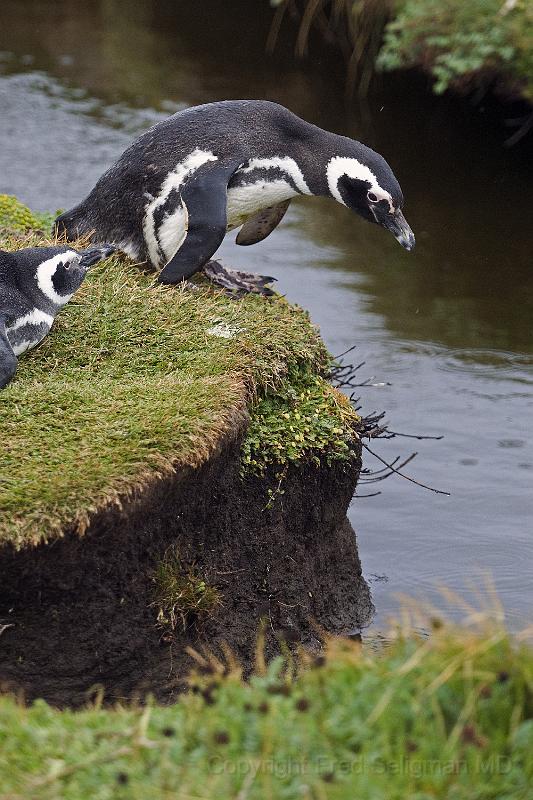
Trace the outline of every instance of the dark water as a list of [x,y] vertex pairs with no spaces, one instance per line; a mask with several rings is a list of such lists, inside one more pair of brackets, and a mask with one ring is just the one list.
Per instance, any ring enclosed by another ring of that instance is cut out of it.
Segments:
[[[132,139],[154,121],[186,105],[224,98],[255,97],[279,101],[310,121],[360,139],[382,152],[393,166],[406,196],[406,215],[417,235],[417,250],[405,254],[390,235],[367,224],[332,201],[309,199],[294,202],[284,224],[268,239],[252,249],[236,247],[230,234],[220,252],[226,263],[278,276],[280,290],[309,310],[334,354],[356,344],[354,360],[367,362],[359,373],[374,385],[360,389],[364,411],[386,410],[392,430],[446,437],[441,441],[396,440],[372,445],[386,460],[420,451],[406,470],[423,482],[451,492],[451,498],[433,494],[397,478],[359,486],[361,495],[381,490],[379,497],[355,499],[351,511],[366,575],[371,582],[380,623],[396,606],[396,594],[405,593],[435,599],[435,586],[441,583],[468,596],[471,585],[482,585],[484,574],[491,574],[513,628],[528,622],[533,582],[533,281],[531,209],[533,205],[533,149],[527,141],[510,152],[500,146],[505,134],[484,118],[490,112],[431,97],[418,79],[387,79],[362,106],[345,107],[340,68],[331,53],[303,65],[292,58],[292,33],[286,28],[273,58],[264,56],[264,44],[271,14],[267,3],[165,2],[29,2],[2,0],[0,19],[0,192],[15,193],[34,208],[48,210],[75,204]],[[368,455],[365,466],[379,469],[381,465]]]

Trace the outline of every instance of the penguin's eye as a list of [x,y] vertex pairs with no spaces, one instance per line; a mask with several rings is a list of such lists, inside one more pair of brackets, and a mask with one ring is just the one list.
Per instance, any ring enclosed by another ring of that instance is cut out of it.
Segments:
[[371,192],[368,192],[367,195],[368,200],[371,202],[378,202],[378,198],[375,193]]

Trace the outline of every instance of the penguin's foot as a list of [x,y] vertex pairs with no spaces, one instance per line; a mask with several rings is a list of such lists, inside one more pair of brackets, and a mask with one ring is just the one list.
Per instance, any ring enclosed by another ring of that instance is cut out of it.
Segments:
[[211,260],[203,267],[202,272],[208,279],[212,283],[225,289],[229,292],[233,294],[256,293],[265,296],[271,296],[275,293],[268,285],[276,280],[276,278],[226,268],[217,261]]

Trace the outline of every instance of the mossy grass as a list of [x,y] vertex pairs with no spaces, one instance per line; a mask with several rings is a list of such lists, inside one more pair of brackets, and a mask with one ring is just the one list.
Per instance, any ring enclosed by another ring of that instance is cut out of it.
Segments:
[[[203,285],[195,289],[158,286],[150,275],[117,255],[92,269],[78,293],[58,316],[50,334],[39,347],[21,356],[15,379],[0,395],[0,543],[9,543],[18,548],[56,538],[67,528],[83,533],[93,513],[113,503],[122,504],[152,482],[187,466],[199,466],[220,446],[224,436],[237,433],[257,399],[271,392],[285,392],[290,409],[293,403],[287,388],[297,375],[325,376],[331,361],[317,330],[304,311],[277,297],[271,300],[251,295],[237,300]],[[0,233],[0,247],[8,249],[45,244],[47,240],[30,229],[39,223],[17,205],[15,226]],[[350,415],[339,399],[337,406],[343,409],[330,429],[335,441],[353,436],[354,412]],[[321,382],[330,409],[332,388]],[[247,453],[258,450],[256,433]],[[330,445],[322,437],[316,447]]]
[[56,711],[40,701],[26,709],[7,697],[0,700],[0,799],[5,800],[63,798],[149,798],[156,800],[201,798],[294,799],[427,800],[434,798],[453,800],[527,800],[533,778],[533,649],[510,638],[491,614],[473,627],[456,628],[434,619],[429,637],[405,628],[405,613],[388,646],[378,651],[344,640],[331,642],[323,656],[280,657],[265,667],[259,647],[256,673],[245,683],[232,657],[225,662],[198,656],[199,668],[190,680],[192,690],[171,707],[117,707],[105,710],[98,703],[80,711]]
[[180,626],[185,630],[189,624],[199,624],[223,603],[220,591],[209,583],[199,572],[194,564],[185,564],[180,555],[178,546],[170,547],[156,566],[153,576],[154,598],[152,605],[157,610],[157,623],[166,635],[171,634]]

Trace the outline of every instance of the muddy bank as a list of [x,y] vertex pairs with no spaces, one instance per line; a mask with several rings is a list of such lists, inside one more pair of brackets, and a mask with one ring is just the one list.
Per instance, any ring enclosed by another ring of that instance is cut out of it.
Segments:
[[[113,701],[152,691],[160,701],[171,701],[192,662],[185,647],[218,651],[225,640],[247,668],[252,664],[259,621],[265,620],[268,655],[278,652],[280,639],[318,647],[316,623],[328,631],[342,633],[368,621],[373,611],[368,588],[362,576],[354,532],[345,516],[358,477],[360,461],[348,468],[343,463],[289,469],[283,490],[268,508],[268,489],[277,486],[276,480],[249,478],[243,483],[239,475],[240,437],[227,443],[202,469],[188,471],[157,485],[132,508],[108,512],[96,518],[83,538],[68,534],[53,544],[17,553],[6,547],[0,553],[0,625],[7,625],[0,638],[0,680],[4,688],[23,692],[26,698],[42,697],[59,706],[83,704],[96,684],[104,687],[107,700]],[[220,592],[222,603],[204,620],[189,619],[170,636],[157,626],[153,572],[170,546],[179,545],[180,558]]]

